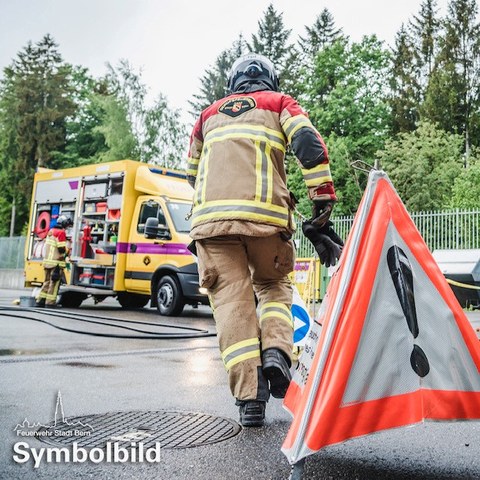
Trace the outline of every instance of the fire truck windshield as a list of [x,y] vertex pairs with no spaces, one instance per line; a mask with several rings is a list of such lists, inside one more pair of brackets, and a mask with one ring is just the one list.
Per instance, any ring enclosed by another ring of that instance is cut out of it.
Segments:
[[174,224],[176,231],[182,233],[189,233],[191,228],[191,220],[186,218],[190,215],[191,203],[167,202],[167,207]]

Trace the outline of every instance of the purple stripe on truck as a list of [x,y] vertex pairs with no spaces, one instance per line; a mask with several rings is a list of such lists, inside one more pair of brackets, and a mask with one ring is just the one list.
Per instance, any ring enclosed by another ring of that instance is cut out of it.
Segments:
[[139,243],[135,244],[137,249],[134,252],[130,250],[130,243],[126,242],[118,242],[116,249],[117,253],[127,253],[150,254],[177,255],[190,255],[186,245],[177,243],[165,244]]

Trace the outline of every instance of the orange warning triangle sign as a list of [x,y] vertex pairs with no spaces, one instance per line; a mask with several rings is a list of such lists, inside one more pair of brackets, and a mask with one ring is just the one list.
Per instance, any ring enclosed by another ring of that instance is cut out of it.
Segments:
[[293,419],[282,449],[292,464],[323,447],[377,431],[421,422],[425,420],[480,419],[480,344],[472,327],[386,174],[375,169],[369,176],[369,181],[344,249],[339,266],[331,280],[317,320],[314,324],[284,402],[284,407],[292,413]]

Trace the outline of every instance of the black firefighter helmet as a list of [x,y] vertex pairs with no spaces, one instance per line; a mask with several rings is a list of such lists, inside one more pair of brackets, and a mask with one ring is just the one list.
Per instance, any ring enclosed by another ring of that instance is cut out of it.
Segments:
[[262,55],[254,53],[249,53],[238,58],[232,66],[228,79],[228,88],[230,93],[244,93],[257,90],[269,90],[278,91],[279,87],[279,79],[273,64],[269,59]]
[[56,225],[60,227],[65,229],[71,226],[73,226],[73,222],[71,218],[67,216],[62,214],[57,219]]

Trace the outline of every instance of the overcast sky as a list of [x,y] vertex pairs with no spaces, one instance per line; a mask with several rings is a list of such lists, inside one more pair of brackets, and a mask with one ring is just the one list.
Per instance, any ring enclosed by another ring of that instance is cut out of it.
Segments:
[[[162,93],[167,97],[170,107],[188,111],[188,100],[199,91],[200,83],[199,79],[220,53],[231,46],[241,32],[247,40],[258,30],[258,21],[262,19],[269,4],[273,4],[278,13],[282,13],[285,27],[292,30],[291,40],[295,42],[299,35],[305,36],[305,25],[312,26],[316,18],[325,6],[333,14],[336,25],[354,40],[360,40],[363,35],[374,33],[391,46],[399,27],[419,12],[422,0],[238,0],[234,2],[223,0],[0,0],[0,70],[7,66],[28,41],[37,42],[47,33],[53,36],[65,61],[87,67],[92,75],[97,77],[105,74],[105,63],[116,64],[120,58],[126,59],[138,70],[142,69],[142,78],[152,97]],[[437,0],[440,16],[445,14],[448,0]]]

